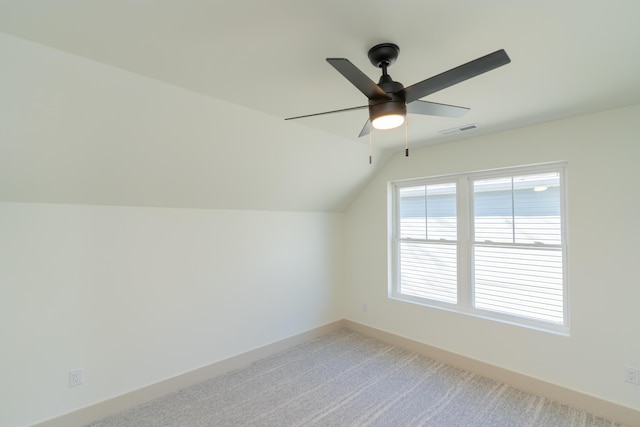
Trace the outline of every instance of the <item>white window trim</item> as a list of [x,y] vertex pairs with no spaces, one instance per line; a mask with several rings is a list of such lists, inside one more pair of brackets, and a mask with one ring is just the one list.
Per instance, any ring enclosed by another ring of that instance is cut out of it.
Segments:
[[[554,162],[542,164],[503,168],[491,170],[394,181],[388,183],[388,260],[389,264],[388,283],[388,298],[481,318],[562,335],[569,336],[570,326],[568,269],[567,265],[568,255],[567,170],[567,162]],[[473,193],[470,183],[474,180],[498,177],[540,173],[546,172],[560,172],[561,241],[563,270],[563,314],[564,320],[562,325],[496,312],[484,310],[473,307],[473,288],[472,283],[473,265]],[[399,198],[397,194],[399,188],[410,186],[456,182],[457,218],[458,231],[457,235],[458,255],[457,259],[458,301],[454,304],[407,295],[399,292],[400,277],[399,260],[399,249],[400,221],[396,220],[399,213]]]

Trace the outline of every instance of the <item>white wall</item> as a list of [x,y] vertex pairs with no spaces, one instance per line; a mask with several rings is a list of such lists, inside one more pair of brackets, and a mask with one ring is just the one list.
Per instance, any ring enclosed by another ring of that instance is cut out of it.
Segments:
[[[345,218],[346,283],[348,288],[347,311],[349,319],[470,357],[586,393],[636,409],[640,409],[640,387],[622,381],[622,370],[625,365],[640,367],[640,281],[638,273],[640,230],[640,119],[640,106],[629,107],[426,148],[413,151],[408,159],[400,156],[393,158],[348,209]],[[387,290],[387,182],[393,180],[544,162],[568,160],[569,218],[569,286],[571,335],[566,337],[388,299]],[[367,304],[368,311],[362,311],[362,303]]]
[[[0,335],[3,341],[0,356],[0,426],[19,426],[41,421],[162,380],[342,318],[338,298],[342,264],[342,214],[92,206],[13,203],[0,203]],[[85,384],[74,388],[68,387],[68,370],[84,368]]]

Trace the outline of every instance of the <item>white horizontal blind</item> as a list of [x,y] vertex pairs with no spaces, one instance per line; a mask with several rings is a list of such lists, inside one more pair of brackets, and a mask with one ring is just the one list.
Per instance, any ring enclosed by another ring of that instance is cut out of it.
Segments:
[[453,304],[457,303],[457,258],[456,183],[446,183],[442,184],[424,185],[397,188],[399,226],[398,261],[399,269],[399,292],[403,294]]
[[563,324],[562,254],[559,248],[529,248],[486,246],[477,245],[474,252],[475,274],[475,307],[559,324]]
[[403,294],[455,304],[457,300],[457,254],[455,245],[448,244],[401,241],[400,246],[401,260],[400,264],[401,276],[401,290]]
[[474,230],[473,249],[473,299],[475,308],[528,318],[560,325],[564,324],[564,294],[561,219],[560,174],[556,172],[485,179],[473,181]]

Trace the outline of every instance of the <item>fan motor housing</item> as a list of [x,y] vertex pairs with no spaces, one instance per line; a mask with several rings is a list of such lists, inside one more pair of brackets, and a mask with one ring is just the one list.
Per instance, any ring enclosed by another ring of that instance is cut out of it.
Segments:
[[406,116],[406,104],[404,94],[404,86],[400,83],[392,80],[391,76],[386,74],[380,77],[378,85],[388,94],[386,95],[392,99],[369,99],[369,112],[371,120],[385,115],[394,114]]
[[392,114],[406,116],[406,104],[403,100],[397,99],[399,100],[387,100],[378,102],[372,101],[369,102],[369,114],[372,121],[376,118],[379,117]]

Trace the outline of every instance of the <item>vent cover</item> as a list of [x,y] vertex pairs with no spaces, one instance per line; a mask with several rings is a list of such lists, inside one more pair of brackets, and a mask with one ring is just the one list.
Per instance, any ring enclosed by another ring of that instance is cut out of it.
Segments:
[[439,131],[440,134],[445,135],[449,135],[461,132],[463,132],[478,128],[477,124],[473,123],[475,124],[470,124],[455,128]]

